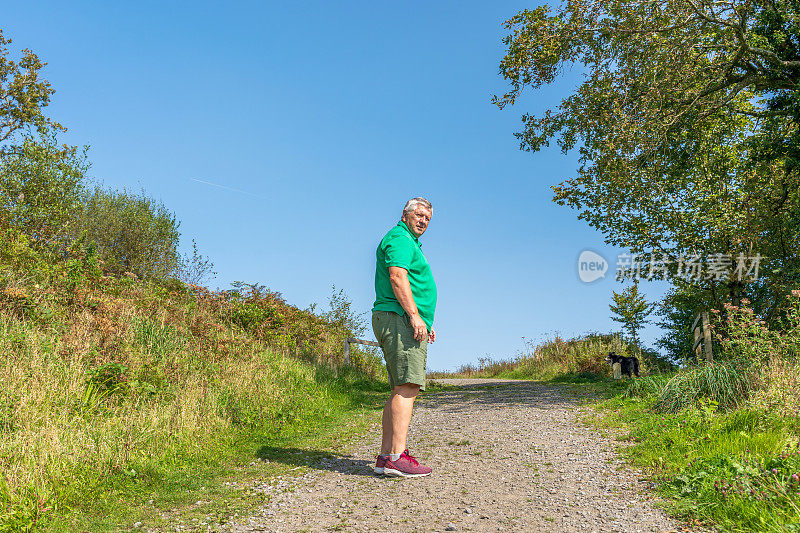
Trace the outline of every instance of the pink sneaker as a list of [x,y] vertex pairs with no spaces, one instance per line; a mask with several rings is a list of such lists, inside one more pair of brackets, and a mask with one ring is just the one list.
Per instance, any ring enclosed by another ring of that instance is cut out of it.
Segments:
[[420,477],[430,475],[432,471],[431,468],[420,465],[416,459],[408,453],[407,448],[396,462],[386,458],[383,472],[386,476],[397,477]]
[[385,464],[388,460],[380,455],[379,454],[376,458],[376,464],[374,468],[374,472],[379,475],[385,474],[384,473]]

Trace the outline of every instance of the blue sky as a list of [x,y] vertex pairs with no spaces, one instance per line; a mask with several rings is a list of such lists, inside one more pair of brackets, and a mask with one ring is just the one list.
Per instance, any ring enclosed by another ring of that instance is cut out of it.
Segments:
[[[359,311],[368,311],[373,301],[374,250],[383,234],[398,221],[405,200],[423,195],[434,203],[434,216],[422,242],[440,291],[435,323],[438,339],[429,352],[429,368],[448,370],[488,354],[497,359],[514,356],[528,339],[619,329],[609,318],[610,293],[623,287],[613,280],[617,251],[567,208],[553,204],[551,186],[575,174],[576,158],[552,148],[536,154],[521,152],[515,137],[522,112],[537,112],[560,101],[580,80],[579,72],[567,72],[558,83],[522,98],[515,107],[501,111],[490,104],[491,95],[506,89],[497,69],[503,54],[503,21],[522,9],[538,5],[515,2],[268,2],[194,2],[30,2],[5,5],[1,26],[15,49],[31,48],[48,64],[44,74],[56,90],[48,114],[70,128],[63,141],[90,147],[91,175],[109,187],[144,190],[171,208],[180,220],[184,250],[195,239],[201,252],[212,259],[219,274],[211,285],[227,289],[234,280],[262,283],[302,308],[314,302],[325,305],[332,285],[345,290]],[[592,284],[579,281],[576,258],[584,248],[598,252],[609,260],[612,273]],[[642,283],[651,300],[663,295],[664,283]],[[642,337],[650,343],[661,333],[651,324]]]

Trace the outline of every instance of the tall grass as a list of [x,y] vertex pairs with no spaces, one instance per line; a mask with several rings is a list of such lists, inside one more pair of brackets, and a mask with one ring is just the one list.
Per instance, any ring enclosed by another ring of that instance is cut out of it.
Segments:
[[664,388],[659,394],[654,406],[657,411],[674,413],[695,405],[701,398],[714,402],[724,409],[733,409],[744,405],[752,393],[757,387],[759,382],[753,365],[743,360],[736,360],[706,365],[691,369],[677,374],[664,384]]

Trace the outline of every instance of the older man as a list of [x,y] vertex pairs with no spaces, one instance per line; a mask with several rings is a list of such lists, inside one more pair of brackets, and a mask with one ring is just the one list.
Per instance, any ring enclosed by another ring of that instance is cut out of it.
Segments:
[[422,465],[407,451],[406,440],[414,401],[419,391],[425,389],[426,373],[427,341],[435,342],[435,333],[432,326],[437,299],[437,291],[430,267],[422,252],[419,240],[428,227],[432,214],[432,205],[427,199],[419,197],[409,200],[405,205],[400,222],[385,235],[378,246],[375,279],[376,299],[373,308],[372,324],[374,332],[384,354],[392,393],[384,408],[382,421],[383,435],[382,446],[374,469],[376,473],[399,477],[416,477],[430,475],[431,469]]

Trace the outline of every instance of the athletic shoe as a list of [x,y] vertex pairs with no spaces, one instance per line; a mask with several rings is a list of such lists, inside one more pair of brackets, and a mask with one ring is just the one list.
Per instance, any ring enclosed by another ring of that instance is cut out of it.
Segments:
[[388,460],[380,455],[379,454],[376,458],[376,464],[374,468],[374,472],[379,475],[383,475],[384,474],[384,470],[385,464]]
[[430,475],[432,470],[431,468],[420,465],[416,459],[408,453],[407,448],[396,462],[390,459],[386,459],[383,471],[384,475],[394,477],[420,477]]

